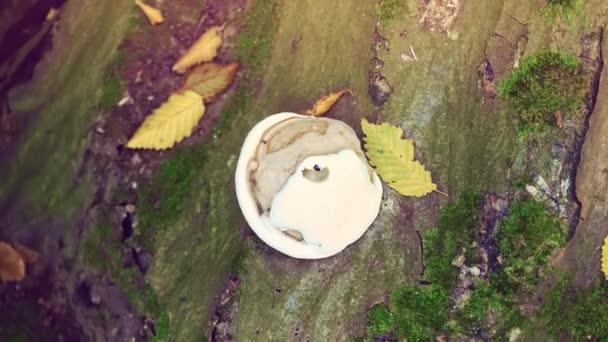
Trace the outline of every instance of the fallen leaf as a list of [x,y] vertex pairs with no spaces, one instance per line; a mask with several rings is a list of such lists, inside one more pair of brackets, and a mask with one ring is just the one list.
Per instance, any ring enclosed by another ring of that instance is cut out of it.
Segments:
[[25,246],[17,242],[13,242],[12,244],[13,248],[17,251],[24,261],[24,262],[28,264],[32,264],[37,263],[40,259],[40,254],[32,249]]
[[601,267],[605,279],[608,280],[608,236],[607,236],[604,241],[602,248]]
[[217,26],[213,26],[200,36],[200,37],[187,51],[175,64],[172,68],[173,71],[180,73],[184,73],[190,67],[199,63],[210,61],[216,57],[219,48],[222,42],[222,39],[219,34],[221,27]]
[[327,112],[338,100],[344,93],[349,93],[352,97],[353,93],[350,89],[345,89],[337,92],[333,92],[318,99],[311,109],[307,110],[302,114],[312,116],[321,116]]
[[186,92],[171,95],[168,100],[148,116],[134,134],[127,144],[127,148],[137,148],[161,150],[170,148],[187,137],[191,135],[196,125],[205,112],[205,108],[202,96],[191,90],[184,91]]
[[145,4],[143,1],[139,0],[135,0],[135,4],[143,11],[152,25],[160,24],[160,23],[164,22],[164,18],[161,11],[158,9],[152,6]]
[[371,165],[374,166],[377,172],[384,182],[403,195],[419,197],[423,196],[433,191],[438,191],[436,185],[432,181],[430,172],[426,170],[420,162],[414,160],[414,141],[411,139],[402,139],[403,131],[400,127],[393,126],[387,123],[379,124],[372,124],[365,120],[362,120],[362,128],[366,137],[364,137],[366,153]]
[[203,97],[206,104],[212,101],[229,87],[233,81],[239,67],[239,63],[224,64],[210,63],[206,63],[193,69],[187,78],[185,84],[181,89],[188,90],[193,90]]
[[0,241],[0,280],[7,281],[20,281],[24,279],[25,275],[25,264],[23,259],[20,255],[12,246],[5,242]]

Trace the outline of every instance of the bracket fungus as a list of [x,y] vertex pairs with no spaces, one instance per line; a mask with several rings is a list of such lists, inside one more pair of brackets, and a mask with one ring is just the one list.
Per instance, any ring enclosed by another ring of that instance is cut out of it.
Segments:
[[305,116],[293,113],[280,113],[268,117],[254,126],[245,139],[237,165],[235,178],[237,198],[245,218],[256,235],[273,248],[291,257],[303,259],[317,259],[329,257],[338,253],[361,237],[377,216],[382,196],[382,185],[379,178],[367,162],[356,134],[347,124],[338,120]]

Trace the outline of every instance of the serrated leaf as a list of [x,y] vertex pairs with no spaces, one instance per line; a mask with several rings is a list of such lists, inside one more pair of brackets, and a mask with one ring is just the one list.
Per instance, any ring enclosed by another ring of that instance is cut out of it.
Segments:
[[21,281],[25,276],[25,264],[23,259],[17,251],[9,244],[0,240],[0,280],[7,281]]
[[365,120],[362,120],[362,128],[366,137],[364,137],[366,153],[371,165],[375,167],[376,171],[385,183],[403,195],[410,196],[420,197],[437,190],[437,186],[432,181],[431,175],[420,162],[414,160],[414,148],[412,139],[402,139],[403,132],[400,127],[393,126],[387,123],[379,124],[372,124]]
[[608,236],[607,236],[604,241],[602,248],[601,265],[601,269],[604,275],[604,279],[608,280]]
[[321,116],[327,112],[340,98],[344,93],[349,93],[352,97],[352,91],[349,89],[345,89],[340,91],[330,93],[318,99],[311,109],[309,109],[301,114],[312,116]]
[[216,97],[227,89],[232,83],[239,67],[239,63],[224,64],[210,63],[206,63],[193,69],[187,78],[183,89],[192,90],[201,95],[206,103],[213,101]]
[[191,135],[198,122],[205,112],[205,108],[202,97],[194,91],[188,90],[186,92],[171,95],[168,100],[148,116],[134,134],[127,144],[127,148],[138,148],[160,150],[170,148],[187,137]]
[[158,9],[152,6],[145,4],[143,1],[139,0],[135,0],[135,4],[139,7],[146,16],[151,24],[154,25],[164,22],[164,18],[161,11]]
[[218,50],[222,42],[222,39],[219,34],[221,27],[217,26],[213,26],[200,36],[199,38],[173,66],[172,70],[179,73],[184,73],[189,68],[199,63],[210,61],[217,56]]

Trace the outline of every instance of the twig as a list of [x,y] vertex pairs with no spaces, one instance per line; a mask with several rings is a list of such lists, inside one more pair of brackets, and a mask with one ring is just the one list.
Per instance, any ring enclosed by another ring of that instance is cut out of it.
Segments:
[[436,190],[433,191],[436,192],[446,197],[449,197],[449,194],[447,193],[436,189]]
[[413,45],[408,46],[410,47],[410,50],[415,61],[418,61],[418,59],[416,55],[412,46]]

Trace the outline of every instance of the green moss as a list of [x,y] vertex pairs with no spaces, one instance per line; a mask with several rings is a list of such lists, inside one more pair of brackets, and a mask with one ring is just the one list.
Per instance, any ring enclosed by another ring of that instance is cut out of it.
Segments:
[[376,4],[376,15],[381,23],[385,24],[393,20],[405,9],[407,9],[407,0],[379,0]]
[[546,322],[549,331],[554,334],[567,333],[571,335],[575,340],[579,341],[588,340],[590,336],[592,340],[608,340],[608,285],[604,282],[589,289],[576,293],[570,293],[568,289],[569,279],[565,278],[558,283],[547,295],[541,313]]
[[205,163],[206,157],[205,147],[199,146],[185,146],[174,151],[169,158],[163,161],[148,183],[143,184],[139,193],[138,214],[139,223],[143,234],[153,233],[166,227],[167,223],[173,221],[179,214],[183,208],[183,204],[192,192],[192,183],[199,175]]
[[538,281],[540,268],[544,266],[553,250],[565,244],[565,231],[557,218],[545,209],[543,203],[529,199],[514,201],[509,208],[509,215],[502,219],[499,230],[496,236],[500,254],[502,258],[502,269],[496,279],[504,291],[515,290],[529,290],[535,287]]
[[391,332],[401,338],[405,338],[409,341],[428,341],[432,336],[449,330],[447,324],[449,317],[449,297],[454,286],[458,273],[458,269],[452,265],[452,261],[459,252],[461,247],[470,245],[473,239],[472,231],[477,223],[480,200],[480,195],[476,192],[469,191],[464,193],[454,202],[442,209],[437,228],[426,230],[424,238],[425,264],[426,264],[425,277],[432,284],[423,286],[415,284],[406,284],[392,293],[391,300],[391,312],[386,305],[374,306],[369,313],[368,332],[373,335],[379,335]]
[[520,66],[512,71],[499,85],[499,92],[502,97],[510,99],[519,115],[522,126],[553,125],[555,112],[561,112],[564,118],[574,114],[584,103],[586,89],[581,62],[578,58],[553,51],[542,51],[527,57],[521,62]]
[[[496,335],[503,336],[512,328],[516,326],[523,321],[523,317],[516,308],[511,298],[499,292],[491,283],[484,281],[479,281],[474,289],[472,295],[461,310],[457,313],[457,321],[462,332],[472,335],[481,330],[488,331],[497,331]],[[494,318],[488,321],[488,317]]]
[[91,269],[105,274],[115,281],[129,300],[139,312],[154,318],[156,323],[156,336],[153,337],[152,341],[164,341],[167,335],[168,327],[168,316],[165,306],[161,304],[157,295],[149,284],[138,285],[134,280],[140,277],[139,271],[135,266],[127,267],[124,266],[124,255],[131,251],[121,244],[121,235],[119,231],[109,223],[105,222],[98,225],[89,232],[84,243],[84,261]]
[[431,337],[447,330],[447,326],[449,311],[449,294],[445,289],[440,286],[436,285],[421,286],[408,284],[394,292],[391,300],[395,319],[395,332],[397,336],[406,338],[409,341],[429,341]]
[[547,17],[552,18],[565,17],[568,23],[571,25],[575,23],[575,19],[581,15],[584,11],[584,7],[585,3],[584,0],[548,0],[548,5],[544,8],[542,13]]
[[122,87],[121,83],[119,79],[114,77],[110,77],[104,82],[102,90],[102,95],[100,99],[100,105],[103,107],[110,107],[116,105],[121,98],[122,94]]
[[573,0],[548,0],[548,3],[551,5],[571,6],[573,5],[575,1]]
[[[484,331],[497,339],[505,338],[514,327],[519,327],[527,321],[517,308],[516,302],[517,290],[530,289],[538,280],[538,270],[545,266],[550,254],[555,248],[564,244],[565,236],[561,225],[555,216],[546,211],[542,203],[530,200],[515,200],[509,208],[509,216],[502,219],[497,236],[503,269],[490,275],[490,280],[480,278],[476,280],[471,295],[459,310],[451,310],[449,299],[456,283],[459,269],[452,265],[452,260],[463,250],[475,250],[471,247],[477,240],[476,234],[479,221],[480,193],[470,192],[464,193],[454,202],[443,208],[436,228],[425,231],[424,244],[426,270],[424,276],[431,284],[426,286],[407,284],[392,293],[390,310],[386,305],[372,307],[369,313],[368,331],[371,335],[392,334],[410,341],[428,341],[435,335],[445,333],[472,336]],[[467,264],[478,263],[476,253],[465,253]]]
[[512,183],[513,189],[518,190],[523,189],[527,184],[531,184],[533,181],[532,177],[526,176],[518,176],[514,178]]
[[246,15],[241,33],[237,36],[234,53],[237,61],[250,68],[250,76],[254,76],[262,70],[265,64],[271,56],[274,34],[278,27],[278,21],[271,18],[277,18],[278,6],[275,0],[257,0]]
[[447,205],[442,211],[439,219],[437,228],[425,231],[424,240],[425,263],[426,265],[425,278],[432,283],[440,285],[447,290],[451,290],[458,273],[458,269],[451,264],[452,260],[456,257],[462,247],[467,246],[472,240],[471,232],[478,223],[478,211],[480,203],[480,196],[478,193],[469,191],[464,193],[453,203]]
[[394,325],[395,320],[393,315],[386,304],[382,303],[383,304],[377,304],[371,307],[368,313],[368,331],[371,335],[376,336],[382,335],[391,331]]
[[571,279],[567,276],[561,278],[547,293],[544,298],[543,304],[540,313],[540,317],[545,321],[548,331],[553,334],[558,334],[564,326],[562,319],[564,315],[562,311],[562,302],[565,301],[565,297],[567,294],[567,290]]

